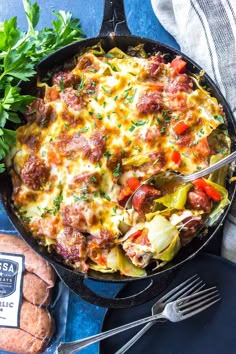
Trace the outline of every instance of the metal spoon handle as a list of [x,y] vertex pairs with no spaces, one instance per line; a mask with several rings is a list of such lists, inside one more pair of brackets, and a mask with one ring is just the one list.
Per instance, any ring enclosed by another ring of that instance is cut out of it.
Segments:
[[229,163],[236,159],[236,150],[229,155],[212,165],[208,167],[207,168],[197,172],[190,175],[183,176],[181,175],[177,175],[176,177],[176,181],[183,182],[189,182],[196,179],[207,175],[211,173]]

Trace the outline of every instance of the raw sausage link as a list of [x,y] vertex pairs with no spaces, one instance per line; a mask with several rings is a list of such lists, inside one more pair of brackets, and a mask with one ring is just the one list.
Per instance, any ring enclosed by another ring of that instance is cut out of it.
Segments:
[[24,241],[20,239],[20,237],[6,235],[0,234],[0,252],[4,252],[8,253],[24,255],[25,257],[25,267],[27,271],[34,273],[48,284],[49,287],[53,287],[55,283],[56,278],[56,274],[52,268],[43,258],[38,255],[32,250],[29,247]]
[[48,289],[48,284],[44,282],[41,278],[32,273],[27,272],[24,274],[23,283],[23,295],[24,299],[35,305],[45,306],[49,305],[51,298],[51,292],[49,288]]
[[20,319],[20,328],[25,331],[38,338],[49,338],[53,335],[54,329],[54,322],[50,314],[46,309],[32,304],[27,301],[23,301],[21,308]]
[[43,339],[39,339],[34,337],[28,333],[20,329],[16,328],[1,328],[0,333],[0,349],[2,350],[20,354],[31,354],[42,353],[44,350],[46,346],[47,342]]

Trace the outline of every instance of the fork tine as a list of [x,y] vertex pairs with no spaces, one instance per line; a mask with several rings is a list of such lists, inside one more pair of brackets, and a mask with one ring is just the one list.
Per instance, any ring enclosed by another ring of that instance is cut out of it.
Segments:
[[[198,277],[195,281],[189,284],[182,289],[181,289],[176,293],[174,294],[165,301],[163,301],[163,304],[173,301],[177,299],[180,299],[188,295],[189,294],[194,293],[197,291],[198,291],[204,287],[205,285],[201,279],[200,281]],[[199,280],[196,284],[194,283],[198,280]]]
[[177,298],[181,299],[192,293],[193,294],[200,291],[203,287],[204,289],[205,284],[201,279],[199,282],[192,287],[186,291],[181,295]]
[[211,301],[216,299],[219,298],[219,294],[215,294],[215,295],[209,297],[201,300],[201,301],[194,304],[191,305],[193,306],[188,307],[183,310],[181,310],[181,314],[185,315],[185,314],[189,313],[198,308],[200,308],[204,305],[210,302]]
[[[158,302],[162,302],[165,303],[165,302],[170,300],[170,297],[172,300],[172,296],[174,301],[175,298],[173,296],[179,293],[179,291],[181,291],[180,294],[187,288],[189,287],[187,286],[193,284],[191,282],[190,284],[188,283],[195,278],[197,279],[194,280],[193,282],[194,283],[200,279],[197,274],[195,274],[195,275],[186,280],[173,289],[171,290],[159,299],[158,298]],[[182,287],[186,285],[184,288]],[[178,295],[177,295],[176,299],[178,296]]]
[[187,296],[183,298],[175,300],[178,305],[184,301],[188,301],[193,299],[208,292],[215,290],[216,290],[218,289],[214,286],[215,287],[208,288],[195,293]]
[[192,300],[187,302],[181,303],[180,304],[178,307],[181,311],[185,309],[185,308],[189,308],[190,305],[193,305],[200,302],[200,301],[210,297],[210,296],[214,295],[219,294],[219,291],[218,290],[215,290],[208,292],[203,295],[199,297],[197,297]]
[[183,318],[186,319],[195,315],[203,311],[214,304],[220,301],[221,299],[219,296],[217,299],[209,303],[204,306],[202,306],[198,308],[193,311],[190,312],[183,315]]

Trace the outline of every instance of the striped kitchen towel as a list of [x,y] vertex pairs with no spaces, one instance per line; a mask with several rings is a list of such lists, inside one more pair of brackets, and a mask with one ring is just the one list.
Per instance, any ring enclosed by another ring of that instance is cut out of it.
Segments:
[[[236,0],[151,0],[153,9],[158,19],[163,26],[176,40],[180,46],[182,52],[189,56],[201,66],[211,77],[220,88],[223,94],[229,103],[236,119],[236,13]],[[230,213],[225,222],[223,231],[222,254],[223,256],[236,262],[236,199],[232,206]]]

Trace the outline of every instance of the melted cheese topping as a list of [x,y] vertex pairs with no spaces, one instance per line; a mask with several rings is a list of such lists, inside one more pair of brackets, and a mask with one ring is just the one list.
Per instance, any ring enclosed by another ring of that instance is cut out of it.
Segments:
[[[130,226],[136,223],[137,215],[125,210],[120,204],[121,194],[127,186],[127,178],[136,177],[141,181],[156,173],[168,170],[172,170],[187,174],[206,167],[209,163],[210,151],[207,140],[210,134],[221,124],[222,110],[217,101],[207,91],[187,85],[186,89],[177,87],[178,76],[189,79],[186,74],[176,73],[169,63],[161,62],[158,74],[154,77],[150,73],[152,60],[125,55],[117,57],[111,55],[97,56],[90,52],[77,58],[77,64],[69,74],[75,78],[68,85],[63,77],[52,85],[40,84],[45,90],[42,111],[37,107],[37,120],[28,116],[29,122],[17,130],[17,142],[9,157],[8,163],[14,166],[13,177],[20,176],[14,186],[13,200],[22,218],[36,237],[40,237],[46,243],[60,235],[67,225],[67,218],[71,218],[71,224],[86,233],[97,235],[103,230],[108,230],[114,240],[123,235],[122,224]],[[32,157],[38,158],[49,171],[48,178],[42,180],[33,172],[24,171],[30,163]],[[182,121],[189,126],[185,132],[177,134],[175,130],[177,124]],[[25,173],[30,179],[39,178],[40,188],[33,188],[25,177]],[[179,161],[173,158],[173,151],[179,152]],[[83,220],[78,219],[78,213],[83,216]],[[168,89],[171,84],[175,89]],[[36,113],[32,109],[31,116]]]

